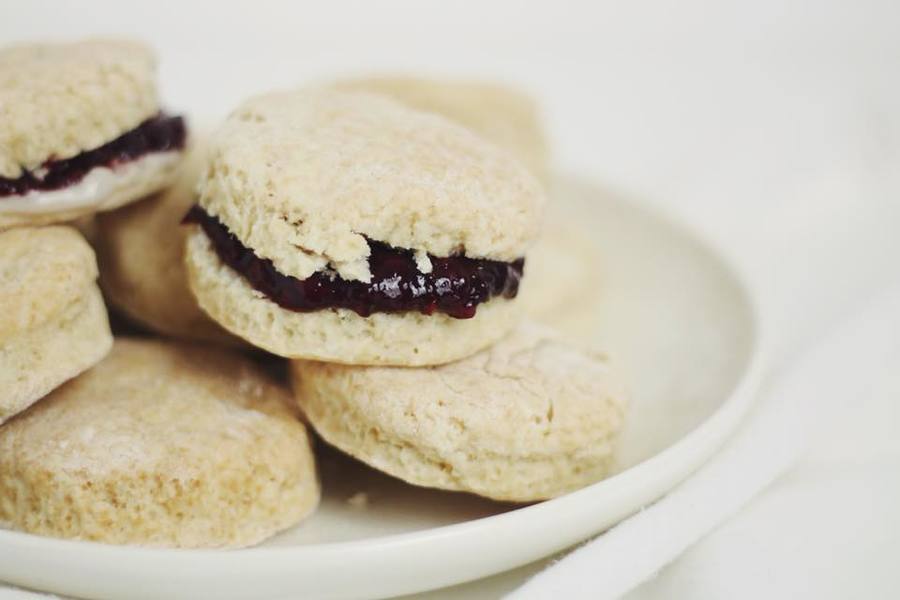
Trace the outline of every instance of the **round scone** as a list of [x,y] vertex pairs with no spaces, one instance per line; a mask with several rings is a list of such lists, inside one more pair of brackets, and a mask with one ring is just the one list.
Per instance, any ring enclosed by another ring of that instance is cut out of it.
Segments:
[[539,183],[513,158],[469,131],[437,115],[417,111],[377,95],[321,90],[303,90],[259,96],[233,112],[211,141],[207,169],[199,184],[200,198],[186,220],[196,225],[188,239],[186,255],[190,283],[202,309],[229,331],[277,355],[352,364],[427,365],[452,361],[473,354],[506,334],[518,320],[519,306],[515,299],[523,272],[524,254],[537,234],[544,199]]
[[109,351],[112,341],[106,310],[96,283],[97,267],[93,251],[77,231],[68,227],[55,226],[44,228],[22,228],[0,233],[0,323],[0,424],[29,407],[59,385],[100,361]]
[[309,436],[289,404],[291,395],[248,360],[236,354],[207,347],[120,338],[105,361],[60,388],[30,410],[0,428],[0,520],[14,528],[41,535],[123,544],[175,547],[239,547],[255,544],[303,519],[315,509],[320,495]]
[[387,75],[343,80],[333,83],[334,88],[352,91],[366,91],[386,95],[415,109],[437,113],[466,127],[515,156],[541,180],[545,180],[548,172],[548,149],[538,109],[533,99],[523,92],[504,85],[484,81],[446,80],[397,75]]
[[155,59],[150,49],[139,43],[117,40],[92,40],[73,43],[16,45],[0,49],[0,228],[61,222],[134,201],[169,184],[175,176],[186,134],[183,119],[161,114],[155,82]]
[[146,200],[98,215],[95,221],[94,243],[98,257],[101,287],[110,303],[129,318],[154,331],[170,336],[191,340],[238,345],[240,340],[229,334],[208,317],[199,307],[189,287],[184,262],[184,245],[189,229],[181,226],[182,219],[195,201],[195,188],[203,166],[203,150],[195,143],[186,156],[181,174],[173,186]]
[[308,361],[292,361],[291,368],[295,397],[312,426],[328,443],[376,468],[415,485],[468,492],[499,500],[532,501],[554,497],[597,481],[608,474],[624,416],[625,391],[604,355],[587,353],[564,344],[547,328],[525,323],[508,336],[487,350],[455,363],[421,369],[349,366]]

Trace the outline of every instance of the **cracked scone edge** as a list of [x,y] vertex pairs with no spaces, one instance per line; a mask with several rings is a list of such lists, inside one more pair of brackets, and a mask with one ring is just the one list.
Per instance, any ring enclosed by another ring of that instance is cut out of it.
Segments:
[[604,356],[587,354],[563,344],[556,335],[542,327],[526,324],[491,348],[459,362],[425,369],[344,366],[317,362],[292,361],[291,368],[295,397],[311,424],[327,442],[378,469],[416,485],[469,492],[499,500],[532,501],[553,497],[582,487],[605,477],[612,466],[617,438],[623,424],[626,399],[624,387]]
[[186,547],[240,547],[254,544],[306,518],[319,502],[319,487],[308,433],[291,408],[288,389],[274,383],[251,362],[237,354],[189,344],[119,339],[109,357],[96,367],[54,392],[39,404],[0,430],[0,519],[18,529],[37,534],[121,544]]

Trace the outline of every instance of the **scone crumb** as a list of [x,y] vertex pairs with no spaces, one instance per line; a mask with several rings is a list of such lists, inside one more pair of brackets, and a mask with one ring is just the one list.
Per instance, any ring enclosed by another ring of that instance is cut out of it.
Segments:
[[430,259],[427,252],[423,250],[416,250],[414,256],[415,261],[417,267],[420,272],[426,274],[431,273],[433,267]]

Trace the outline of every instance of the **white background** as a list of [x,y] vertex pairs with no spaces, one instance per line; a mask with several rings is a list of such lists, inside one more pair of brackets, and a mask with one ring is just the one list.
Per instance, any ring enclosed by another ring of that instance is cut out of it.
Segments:
[[[247,94],[324,77],[381,70],[479,76],[510,81],[532,92],[542,102],[559,167],[587,174],[607,186],[639,198],[696,226],[748,271],[775,334],[776,371],[827,324],[900,273],[900,3],[889,0],[804,2],[800,0],[636,2],[437,2],[433,1],[241,2],[97,1],[61,2],[0,0],[0,41],[78,37],[103,33],[141,37],[159,49],[164,99],[172,109],[206,117],[221,115]],[[664,573],[646,597],[703,596],[690,585],[721,551],[715,534]],[[865,588],[867,559],[846,565],[850,589],[896,590],[897,579],[881,581],[886,587]],[[742,582],[716,589],[738,593]],[[794,539],[798,557],[810,550]],[[755,542],[778,545],[778,539]]]

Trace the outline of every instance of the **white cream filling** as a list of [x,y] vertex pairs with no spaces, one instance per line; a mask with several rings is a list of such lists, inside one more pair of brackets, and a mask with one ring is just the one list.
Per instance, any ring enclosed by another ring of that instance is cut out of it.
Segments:
[[92,206],[107,197],[120,191],[139,185],[141,181],[173,167],[180,160],[181,150],[177,151],[154,152],[112,168],[101,166],[93,168],[79,182],[59,189],[46,191],[34,190],[22,195],[0,197],[0,213],[17,213],[40,214]]

